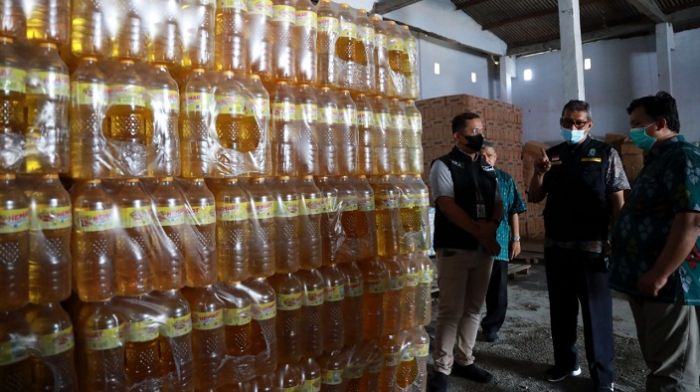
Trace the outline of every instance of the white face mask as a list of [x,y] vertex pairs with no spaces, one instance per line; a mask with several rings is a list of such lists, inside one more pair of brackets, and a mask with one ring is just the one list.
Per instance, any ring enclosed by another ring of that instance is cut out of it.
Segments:
[[560,131],[562,138],[567,142],[573,144],[577,144],[584,140],[586,136],[586,130],[570,129],[562,127]]

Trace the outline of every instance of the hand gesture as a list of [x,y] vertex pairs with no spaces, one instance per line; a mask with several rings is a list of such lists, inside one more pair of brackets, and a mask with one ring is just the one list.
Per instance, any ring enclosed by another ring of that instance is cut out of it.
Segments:
[[542,148],[541,151],[542,155],[540,159],[536,159],[534,163],[535,169],[539,174],[544,174],[548,172],[551,168],[551,163],[544,148]]

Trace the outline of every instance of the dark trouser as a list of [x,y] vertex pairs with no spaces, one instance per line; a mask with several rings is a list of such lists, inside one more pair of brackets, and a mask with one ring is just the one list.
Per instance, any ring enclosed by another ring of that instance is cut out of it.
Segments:
[[609,274],[602,266],[601,257],[585,252],[552,247],[545,250],[546,273],[549,294],[552,337],[556,367],[566,371],[575,369],[578,365],[576,345],[578,311],[580,302],[584,327],[585,347],[589,368],[594,385],[605,386],[613,382],[615,376],[613,363],[614,355],[612,324],[612,300],[608,282]]
[[508,280],[507,275],[508,265],[507,261],[494,260],[486,298],[486,315],[482,318],[481,326],[484,334],[497,333],[502,326],[505,320],[508,302],[507,287]]

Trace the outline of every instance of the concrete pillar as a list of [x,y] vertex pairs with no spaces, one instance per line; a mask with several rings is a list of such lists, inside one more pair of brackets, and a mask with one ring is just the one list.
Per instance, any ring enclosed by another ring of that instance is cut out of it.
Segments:
[[564,100],[576,99],[585,100],[585,91],[583,61],[580,16],[579,0],[558,0],[560,29],[561,55],[561,59],[563,74]]
[[516,77],[515,57],[509,56],[502,56],[499,58],[500,88],[500,100],[508,103],[512,103],[512,78]]
[[658,78],[658,89],[666,91],[672,94],[672,68],[671,51],[675,49],[674,33],[673,26],[669,23],[660,23],[656,25],[656,47]]

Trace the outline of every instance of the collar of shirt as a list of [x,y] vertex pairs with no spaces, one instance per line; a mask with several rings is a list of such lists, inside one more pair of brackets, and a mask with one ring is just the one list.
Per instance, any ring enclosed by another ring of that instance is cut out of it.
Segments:
[[654,145],[645,158],[645,164],[648,164],[652,162],[663,155],[667,151],[678,143],[680,142],[684,142],[685,140],[684,136],[680,135],[677,135],[660,143],[655,143]]

